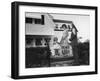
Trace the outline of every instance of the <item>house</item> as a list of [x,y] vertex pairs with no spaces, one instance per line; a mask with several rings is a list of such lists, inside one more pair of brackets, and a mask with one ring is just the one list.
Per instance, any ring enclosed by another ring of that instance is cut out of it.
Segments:
[[26,13],[26,23],[25,24],[26,28],[26,32],[25,30],[26,34],[26,47],[31,47],[29,46],[36,47],[41,47],[46,46],[46,43],[51,40],[51,39],[54,34],[54,29],[55,25],[51,18],[50,18],[48,14],[42,13],[44,14],[39,14],[37,13],[36,15],[31,13]]
[[[64,20],[54,19],[55,18],[50,15],[51,14],[45,13],[35,13],[27,12],[25,16],[25,24],[26,28],[25,26],[26,41],[26,48],[34,47],[35,48],[40,47],[42,48],[47,46],[48,43],[51,48],[52,53],[54,53],[51,55],[55,55],[55,51],[56,47],[57,47],[57,49],[59,49],[61,52],[62,48],[60,47],[58,48],[57,46],[57,44],[55,48],[54,49],[54,44],[53,46],[54,40],[53,40],[56,36],[58,39],[59,45],[60,45],[60,41],[61,42],[64,29],[63,27],[66,26],[68,29],[69,30],[71,31],[72,28],[75,28],[76,32],[78,32],[76,27],[75,26],[72,21],[68,21]],[[72,49],[70,45],[68,46],[70,46],[69,50],[71,50],[71,53],[68,53],[69,56],[72,56]],[[66,51],[65,49],[64,51]]]

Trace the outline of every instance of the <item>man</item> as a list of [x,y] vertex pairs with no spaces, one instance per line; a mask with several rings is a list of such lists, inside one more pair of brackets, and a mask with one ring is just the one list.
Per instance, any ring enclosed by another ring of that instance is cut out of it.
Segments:
[[79,63],[78,52],[78,46],[77,48],[78,44],[77,37],[77,32],[75,28],[72,28],[71,38],[70,39],[72,48],[74,60],[74,64],[77,65]]

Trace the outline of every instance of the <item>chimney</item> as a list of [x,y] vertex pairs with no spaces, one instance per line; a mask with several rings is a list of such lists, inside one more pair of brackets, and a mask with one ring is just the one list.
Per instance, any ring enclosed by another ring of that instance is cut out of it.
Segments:
[[41,15],[41,22],[43,26],[44,24],[44,15]]

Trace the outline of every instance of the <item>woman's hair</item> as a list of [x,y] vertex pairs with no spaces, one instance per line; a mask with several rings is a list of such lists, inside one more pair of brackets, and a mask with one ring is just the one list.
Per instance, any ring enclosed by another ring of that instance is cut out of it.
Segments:
[[67,29],[68,28],[66,24],[64,24],[63,23],[62,28],[66,28]]

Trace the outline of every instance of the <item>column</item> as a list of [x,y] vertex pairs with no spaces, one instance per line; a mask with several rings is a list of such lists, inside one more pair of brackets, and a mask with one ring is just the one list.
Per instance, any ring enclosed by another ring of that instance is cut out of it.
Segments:
[[33,38],[32,43],[32,47],[36,47],[36,40],[37,39]]

